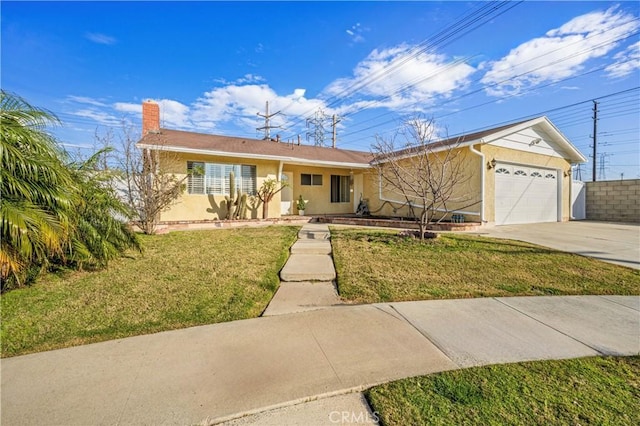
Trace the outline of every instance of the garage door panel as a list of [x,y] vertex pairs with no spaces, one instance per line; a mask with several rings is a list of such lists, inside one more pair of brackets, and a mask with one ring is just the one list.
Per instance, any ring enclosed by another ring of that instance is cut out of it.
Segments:
[[556,175],[556,171],[530,167],[501,164],[496,166],[495,185],[495,224],[510,224],[548,222],[558,221],[558,209],[557,196],[558,192]]

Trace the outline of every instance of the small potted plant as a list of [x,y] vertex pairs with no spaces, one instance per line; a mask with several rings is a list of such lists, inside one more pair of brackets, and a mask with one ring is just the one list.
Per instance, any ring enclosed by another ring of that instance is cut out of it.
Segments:
[[300,195],[296,203],[297,208],[300,216],[304,216],[306,207],[306,202],[303,198],[302,195]]

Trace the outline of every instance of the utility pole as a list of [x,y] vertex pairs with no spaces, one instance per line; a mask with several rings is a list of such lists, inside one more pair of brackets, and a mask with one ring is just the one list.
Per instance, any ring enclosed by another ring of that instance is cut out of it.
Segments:
[[333,148],[336,148],[337,134],[337,124],[342,120],[335,114],[333,114],[332,119],[332,144]]
[[595,182],[596,180],[596,172],[597,168],[596,164],[597,146],[597,123],[598,103],[594,99],[593,104],[593,136],[592,134],[593,142],[593,150],[592,155],[593,159],[592,176],[592,181]]
[[269,140],[271,139],[270,134],[270,130],[273,128],[279,128],[279,126],[274,126],[270,125],[270,119],[275,116],[281,113],[280,111],[276,112],[272,114],[269,113],[269,103],[270,102],[266,101],[266,113],[262,114],[258,111],[257,115],[265,119],[265,125],[262,127],[256,128],[256,130],[264,130],[265,134],[264,139]]

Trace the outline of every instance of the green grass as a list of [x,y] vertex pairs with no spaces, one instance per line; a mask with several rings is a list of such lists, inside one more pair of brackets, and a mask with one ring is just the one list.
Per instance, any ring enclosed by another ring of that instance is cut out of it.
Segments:
[[446,372],[429,376],[406,379],[375,387],[366,392],[366,397],[383,425],[586,425],[590,424],[607,425],[640,425],[640,357],[631,357],[602,357],[555,361],[543,361],[506,365],[498,365]]
[[33,286],[8,292],[1,297],[2,321],[0,332],[3,357],[23,354],[191,326],[257,317],[264,310],[278,286],[278,273],[288,257],[288,249],[295,240],[299,227],[274,227],[178,232],[154,236],[141,236],[145,254],[133,254],[112,262],[107,269],[93,272],[69,272],[45,275]]
[[343,299],[359,303],[457,298],[539,295],[570,295],[601,294],[640,295],[640,271],[607,263],[593,259],[512,240],[504,240],[468,235],[442,234],[439,239],[422,242],[398,236],[396,231],[332,228],[332,243],[339,293]]

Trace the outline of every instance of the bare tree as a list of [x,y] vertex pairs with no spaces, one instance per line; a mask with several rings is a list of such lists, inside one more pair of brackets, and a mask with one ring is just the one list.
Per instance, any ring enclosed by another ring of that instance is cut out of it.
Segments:
[[441,142],[434,142],[435,124],[433,120],[416,117],[404,123],[403,127],[394,137],[387,139],[378,136],[372,147],[375,168],[377,169],[381,185],[383,191],[402,197],[410,212],[419,221],[420,239],[423,240],[428,224],[434,220],[436,211],[448,212],[447,205],[454,202],[459,203],[470,199],[469,193],[464,191],[464,183],[471,179],[464,166],[465,151],[461,149],[459,140],[445,140]]
[[145,234],[154,234],[159,220],[160,213],[168,209],[180,196],[184,192],[188,176],[180,177],[174,173],[178,160],[176,154],[165,149],[160,135],[156,136],[157,141],[153,149],[139,149],[136,145],[135,140],[130,129],[124,128],[123,133],[120,166],[123,172],[123,192],[128,203],[135,212],[137,224]]
[[136,145],[137,136],[130,126],[123,120],[120,131],[114,132],[112,128],[108,128],[102,132],[95,130],[95,146],[110,154],[101,155],[97,162],[101,170],[111,169],[113,178],[112,184],[120,197],[132,208],[134,223],[146,234],[151,234],[155,233],[160,213],[165,210],[177,200],[186,187],[185,182],[188,176],[180,177],[173,172],[179,169],[180,164],[175,153],[170,152],[165,149],[161,135],[155,135],[156,144],[153,149],[139,149]]

